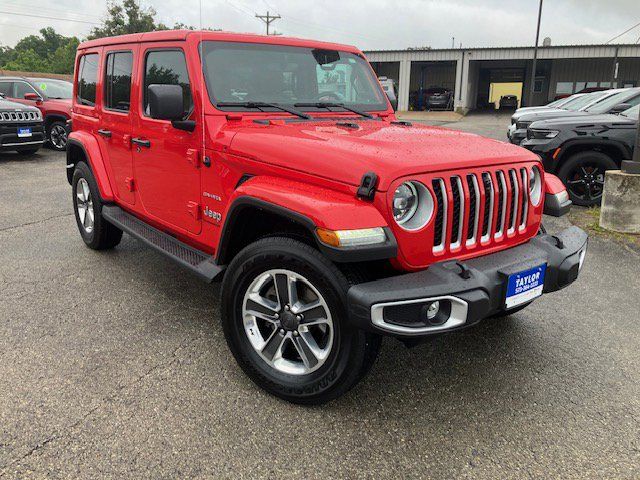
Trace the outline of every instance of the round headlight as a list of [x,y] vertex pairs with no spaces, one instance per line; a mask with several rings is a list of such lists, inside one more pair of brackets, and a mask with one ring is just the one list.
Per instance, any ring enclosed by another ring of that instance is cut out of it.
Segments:
[[401,184],[395,191],[393,199],[393,215],[395,220],[403,229],[412,231],[417,230],[425,226],[430,220],[434,210],[434,203],[432,195],[424,185],[418,182],[412,181]]
[[535,165],[529,173],[529,196],[531,203],[535,206],[539,205],[542,195],[542,183],[540,170]]
[[417,210],[418,202],[418,195],[415,186],[411,183],[407,182],[402,184],[396,189],[393,200],[393,214],[395,220],[400,226],[410,220]]

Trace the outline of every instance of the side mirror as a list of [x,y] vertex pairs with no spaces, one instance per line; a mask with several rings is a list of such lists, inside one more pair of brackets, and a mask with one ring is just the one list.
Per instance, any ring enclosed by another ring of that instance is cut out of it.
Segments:
[[615,105],[610,111],[609,113],[616,114],[618,114],[632,107],[632,104],[623,103],[621,104]]
[[182,120],[184,113],[184,102],[182,89],[179,85],[153,84],[148,86],[147,95],[149,110],[149,114],[153,119],[164,120]]
[[26,93],[24,94],[24,98],[25,100],[38,101],[42,101],[42,98],[38,95],[36,93],[30,92],[31,93]]

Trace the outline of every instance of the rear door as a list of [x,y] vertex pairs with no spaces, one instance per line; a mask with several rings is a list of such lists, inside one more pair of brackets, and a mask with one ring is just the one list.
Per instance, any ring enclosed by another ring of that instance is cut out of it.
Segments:
[[140,46],[139,58],[140,98],[137,102],[139,113],[136,117],[132,134],[134,167],[140,196],[144,209],[148,214],[168,225],[197,235],[201,229],[199,156],[202,146],[202,140],[197,131],[192,133],[173,128],[170,121],[152,119],[148,114],[147,87],[153,84],[173,84],[182,86],[185,103],[184,118],[198,118],[194,109],[191,81],[183,48],[184,42],[159,42]]
[[138,44],[113,47],[105,47],[103,51],[102,91],[103,91],[101,120],[97,135],[103,157],[107,161],[111,171],[112,186],[118,199],[130,204],[135,204],[135,185],[131,142],[132,126],[132,116],[131,109],[135,59],[137,58]]

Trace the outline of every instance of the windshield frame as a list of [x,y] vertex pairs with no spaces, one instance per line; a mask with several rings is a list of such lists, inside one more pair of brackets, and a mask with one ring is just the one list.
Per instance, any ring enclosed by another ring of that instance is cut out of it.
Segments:
[[[307,51],[312,55],[314,50],[327,50],[321,46],[306,46],[245,42],[232,40],[228,41],[222,41],[210,39],[203,39],[198,45],[203,81],[209,103],[218,111],[227,113],[232,112],[260,114],[287,113],[275,108],[270,108],[266,106],[259,110],[249,107],[239,105],[222,107],[217,105],[228,102],[224,99],[218,99],[213,92],[212,78],[208,75],[207,60],[208,48],[223,46],[254,48],[256,49],[277,50],[281,49]],[[370,64],[362,54],[344,49],[337,48],[328,50],[354,59],[361,67],[361,72],[371,84],[372,92],[379,97],[380,103],[374,104],[369,103],[365,104],[342,101],[335,103],[343,103],[347,106],[366,112],[387,112],[390,108],[388,97],[380,85],[378,78]],[[354,115],[349,111],[329,111],[325,108],[319,107],[295,107],[295,103],[307,103],[305,99],[295,99],[290,102],[276,101],[269,99],[252,100],[244,101],[270,103],[297,109],[303,112],[334,115]]]

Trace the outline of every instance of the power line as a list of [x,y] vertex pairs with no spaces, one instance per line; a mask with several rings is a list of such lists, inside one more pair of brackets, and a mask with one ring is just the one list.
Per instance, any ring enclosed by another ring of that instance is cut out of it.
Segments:
[[640,26],[640,22],[631,27],[620,34],[614,37],[605,43],[607,44],[631,31],[637,27]]
[[274,15],[270,15],[269,11],[268,10],[266,15],[261,15],[255,14],[255,17],[258,18],[264,22],[266,26],[266,34],[270,36],[269,28],[271,24],[272,23],[276,20],[281,19],[281,16],[278,14]]
[[0,13],[18,16],[22,16],[35,18],[39,18],[51,20],[56,20],[67,21],[86,24],[95,25],[100,25],[100,23],[83,20],[74,19],[58,17],[49,16],[32,14],[22,13],[18,13],[6,11],[0,11]]

